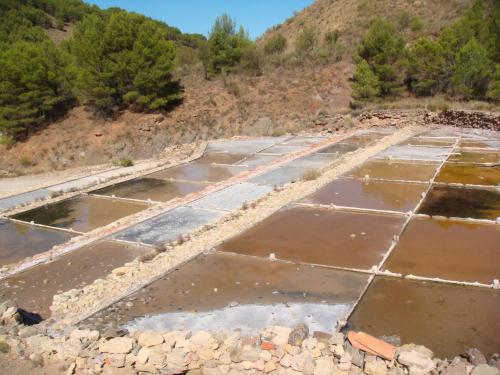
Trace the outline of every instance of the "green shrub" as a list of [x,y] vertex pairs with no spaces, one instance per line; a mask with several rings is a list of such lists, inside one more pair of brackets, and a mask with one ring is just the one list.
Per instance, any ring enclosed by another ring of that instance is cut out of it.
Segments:
[[113,164],[116,166],[125,167],[130,167],[134,165],[134,163],[132,159],[127,157],[126,157],[115,160]]
[[284,52],[286,48],[287,43],[287,39],[281,34],[279,33],[274,35],[265,43],[264,47],[264,51],[266,55],[280,54]]
[[317,41],[315,31],[309,27],[305,27],[302,31],[297,37],[295,44],[295,50],[297,55],[301,57],[311,54],[314,50],[316,46]]
[[356,65],[356,69],[354,74],[352,86],[352,94],[353,98],[358,99],[370,99],[374,97],[379,96],[381,92],[380,86],[380,82],[377,76],[372,71],[368,63],[363,59],[359,58]]
[[492,64],[485,47],[474,38],[473,38],[458,51],[455,60],[455,65],[453,70],[453,74],[451,79],[454,91],[462,95],[467,99],[476,98],[485,98],[489,83],[493,75]]

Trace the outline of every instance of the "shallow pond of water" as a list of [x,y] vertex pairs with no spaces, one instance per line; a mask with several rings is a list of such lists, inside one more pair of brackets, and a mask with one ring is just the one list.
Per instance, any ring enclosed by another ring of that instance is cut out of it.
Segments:
[[450,155],[449,161],[461,162],[474,163],[496,163],[500,162],[500,152],[480,152],[468,151],[461,149],[457,153]]
[[500,241],[500,226],[493,224],[481,224],[447,220],[440,220],[425,218],[413,218],[401,237],[397,245],[383,267],[393,272],[413,275],[459,281],[478,282],[489,284],[493,283],[493,279],[500,279],[500,252],[498,248]]
[[435,163],[417,163],[376,161],[368,161],[347,174],[349,176],[363,178],[368,175],[370,178],[394,180],[421,181],[429,181],[435,174],[439,164]]
[[416,343],[428,347],[440,358],[452,358],[463,353],[470,348],[477,348],[489,356],[500,349],[500,320],[497,315],[500,310],[500,291],[488,289],[414,281],[395,278],[376,277],[349,320],[348,329],[360,330],[376,336],[389,335],[399,335],[403,343]]
[[79,288],[107,275],[115,268],[119,267],[141,255],[151,251],[150,249],[107,241],[88,245],[56,259],[49,263],[37,266],[21,273],[0,281],[0,298],[14,299],[19,307],[31,312],[40,314],[44,319],[50,316],[50,307],[54,295],[75,288]]
[[147,208],[148,205],[134,202],[127,202],[105,198],[82,195],[77,197],[68,199],[55,203],[43,206],[15,215],[16,219],[55,227],[70,228],[82,232],[87,232],[111,223],[119,219],[138,212]]
[[500,184],[500,166],[482,166],[471,164],[465,164],[445,163],[441,169],[439,174],[436,179],[437,182],[482,185],[487,185],[496,186]]
[[218,182],[232,177],[246,170],[244,167],[236,167],[216,165],[194,161],[188,164],[184,164],[145,176],[149,178],[168,179],[204,182]]
[[500,215],[500,192],[495,189],[464,188],[459,187],[433,186],[420,207],[418,213],[436,216],[457,217],[496,220]]
[[427,188],[428,184],[419,184],[379,181],[353,179],[338,179],[333,181],[315,193],[302,200],[307,203],[328,205],[331,204],[350,207],[374,209],[388,210],[404,212],[414,209],[422,197]]
[[239,328],[245,331],[252,331],[262,329],[270,323],[292,323],[306,321],[314,327],[326,328],[331,326],[346,313],[363,289],[367,282],[367,275],[309,266],[302,266],[281,262],[272,262],[266,259],[255,258],[219,253],[200,256],[175,270],[152,284],[104,310],[84,323],[97,326],[114,322],[127,325],[130,329],[151,328],[166,330],[175,329],[195,329],[201,326],[206,330],[217,329],[225,331],[232,331]]
[[0,222],[0,265],[5,265],[18,262],[26,258],[49,250],[53,247],[69,240],[74,235],[64,232],[41,228],[26,224],[17,223],[5,220]]
[[274,253],[278,259],[326,265],[363,269],[369,269],[380,262],[391,243],[393,238],[400,230],[404,221],[403,217],[388,215],[371,214],[347,212],[323,209],[300,208],[296,207],[279,211],[255,226],[235,237],[226,241],[216,248],[220,251],[231,252],[263,257],[268,257],[270,253]]
[[166,202],[174,198],[180,197],[203,190],[206,186],[205,184],[192,182],[172,181],[150,178],[140,178],[109,186],[92,192],[94,194],[120,197],[133,199],[159,201]]

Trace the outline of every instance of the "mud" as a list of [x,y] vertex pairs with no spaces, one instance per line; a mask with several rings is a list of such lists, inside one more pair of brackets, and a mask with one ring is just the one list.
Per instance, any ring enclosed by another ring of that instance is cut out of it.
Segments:
[[451,280],[472,282],[476,281],[487,284],[492,284],[494,279],[500,279],[500,252],[497,247],[500,242],[500,226],[493,224],[480,224],[446,220],[440,220],[424,218],[413,218],[409,225],[405,230],[393,252],[385,264],[384,269],[398,273]]
[[49,263],[38,266],[4,280],[0,281],[0,299],[14,299],[20,307],[31,312],[40,314],[44,319],[50,316],[50,307],[54,295],[75,288],[79,288],[107,275],[114,269],[131,261],[140,255],[152,251],[150,249],[110,242],[100,242],[74,251]]
[[34,226],[6,221],[0,221],[0,266],[14,263],[20,261],[25,258],[47,251],[56,245],[62,244],[70,239],[72,235],[68,233],[45,229]]
[[141,200],[147,200],[167,202],[169,200],[203,190],[206,186],[205,184],[179,181],[171,181],[149,178],[140,178],[138,179],[131,180],[118,184],[109,186],[92,192],[94,194],[134,199]]
[[36,223],[55,227],[68,228],[82,232],[87,232],[106,225],[147,208],[147,205],[133,202],[127,202],[105,198],[86,196],[82,195],[77,197],[40,207],[13,216],[17,219],[29,222],[33,221]]
[[395,180],[422,181],[429,181],[434,175],[439,165],[435,163],[417,163],[376,161],[369,161],[347,174],[349,176],[364,178],[365,176],[369,176],[369,178]]
[[460,150],[458,154],[452,155],[450,156],[449,161],[459,162],[476,163],[500,163],[500,152],[476,152],[470,151]]
[[333,205],[362,208],[388,210],[404,212],[414,209],[427,188],[427,184],[418,184],[359,180],[355,179],[338,179],[328,184],[317,192],[305,198],[302,202],[316,204]]
[[424,214],[451,217],[455,217],[483,219],[496,220],[500,215],[500,193],[494,189],[488,189],[466,188],[439,186],[434,186],[427,195],[418,212]]
[[500,184],[500,165],[495,167],[493,166],[482,166],[467,164],[463,164],[445,163],[441,169],[439,174],[436,179],[437,182],[454,183],[480,185],[487,185],[496,186]]
[[270,253],[274,253],[278,259],[317,264],[362,269],[369,269],[380,262],[391,243],[394,235],[398,233],[405,219],[396,216],[334,211],[326,209],[294,208],[288,208],[280,211],[250,229],[218,246],[216,250],[264,257],[268,257]]
[[185,164],[172,168],[145,176],[149,178],[182,180],[204,182],[218,182],[227,179],[245,171],[245,167],[234,167],[214,165],[195,161],[188,164]]
[[[299,311],[300,315],[295,318],[302,322],[312,311],[306,310],[311,303],[324,305],[333,312],[337,305],[342,305],[342,312],[347,312],[347,308],[354,302],[367,283],[368,275],[308,266],[299,266],[287,263],[220,253],[200,256],[175,270],[147,287],[104,310],[84,323],[97,326],[114,322],[120,324],[126,323],[138,317],[162,315],[162,319],[157,319],[156,329],[168,329],[191,328],[182,325],[186,317],[178,313],[210,312],[211,320],[205,322],[204,327],[209,330],[213,325],[222,324],[225,331],[244,327],[250,324],[256,325],[259,321],[268,319],[274,306],[279,305],[303,305],[304,309]],[[219,311],[229,305],[236,307],[262,306],[265,313],[257,316],[249,316],[243,312],[238,315],[234,309],[230,320],[218,321]],[[314,316],[315,321],[322,319],[323,324],[331,327],[335,322],[328,313],[323,316]]]
[[500,347],[500,320],[497,315],[500,310],[500,292],[496,290],[415,281],[392,278],[377,277],[369,288],[350,319],[348,328],[363,331],[376,336],[389,335],[398,335],[404,343],[417,343],[432,349],[437,356],[450,358],[463,353],[468,348],[479,348],[486,356],[497,352]]

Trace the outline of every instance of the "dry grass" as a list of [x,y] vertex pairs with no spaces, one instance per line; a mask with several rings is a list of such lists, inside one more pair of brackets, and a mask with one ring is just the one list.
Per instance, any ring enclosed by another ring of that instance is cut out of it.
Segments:
[[321,175],[321,173],[319,170],[310,168],[312,169],[309,169],[305,170],[302,176],[302,181],[310,181],[318,179]]

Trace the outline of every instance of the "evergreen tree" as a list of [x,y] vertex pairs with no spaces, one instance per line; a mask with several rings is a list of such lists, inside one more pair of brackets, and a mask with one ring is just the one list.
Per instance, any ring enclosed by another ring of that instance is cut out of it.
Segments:
[[466,99],[477,98],[479,99],[484,98],[492,75],[492,64],[485,47],[480,44],[475,38],[473,38],[459,50],[456,56],[452,79],[453,90],[457,93],[463,95]]
[[0,100],[0,134],[13,139],[21,135],[26,135],[28,130],[44,123],[62,111],[71,99],[68,86],[64,72],[65,60],[63,56],[50,41],[46,41],[39,43],[34,43],[23,41],[17,41],[0,53]]
[[407,52],[408,62],[408,78],[410,89],[418,95],[433,95],[440,91],[446,86],[447,80],[447,72],[448,67],[442,46],[439,43],[425,37],[418,40]]
[[405,41],[403,37],[399,35],[395,28],[390,22],[378,18],[373,20],[367,33],[362,40],[358,49],[359,56],[366,61],[380,82],[381,95],[387,95],[395,93],[402,84],[402,79],[400,75],[400,59],[404,51]]
[[174,42],[168,40],[168,30],[156,22],[139,15],[120,11],[113,11],[104,17],[97,15],[89,15],[77,27],[73,40],[69,44],[69,50],[74,57],[73,72],[76,78],[75,83],[78,95],[83,101],[105,115],[110,115],[126,105],[131,105],[133,110],[157,110],[164,109],[180,99],[180,85],[172,80],[171,73],[174,67],[175,55]]
[[241,26],[237,33],[235,22],[227,14],[223,14],[216,19],[209,36],[208,45],[208,69],[209,73],[216,74],[220,73],[224,70],[229,71],[233,70],[240,62],[244,53],[245,49],[249,47],[251,43],[247,34]]
[[380,82],[378,78],[372,71],[368,63],[363,59],[359,58],[356,65],[356,68],[353,79],[352,90],[353,91],[352,96],[356,99],[370,99],[380,95],[381,91],[380,86]]

